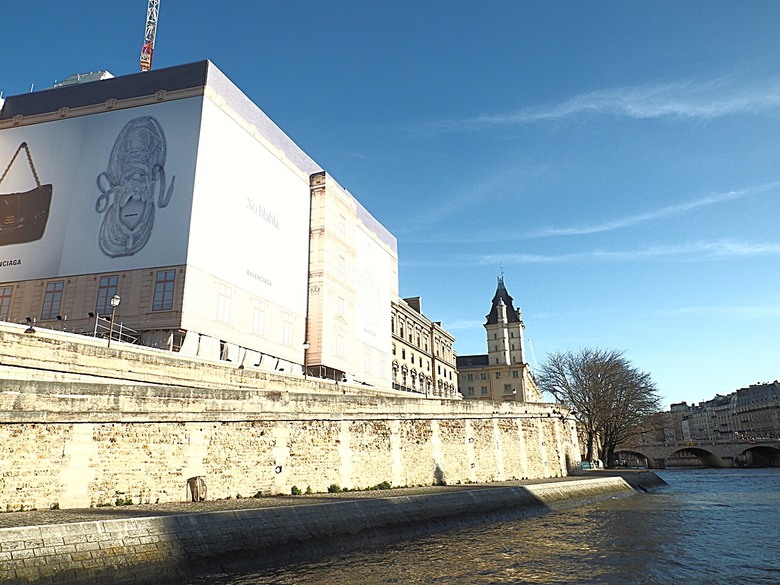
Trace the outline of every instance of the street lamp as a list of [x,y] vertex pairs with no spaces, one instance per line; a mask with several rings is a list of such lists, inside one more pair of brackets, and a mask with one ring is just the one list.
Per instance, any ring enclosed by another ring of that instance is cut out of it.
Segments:
[[305,341],[303,344],[304,356],[304,379],[307,380],[307,371],[308,367],[307,360],[307,353],[310,347],[311,347],[309,342]]
[[121,297],[117,294],[115,294],[108,300],[112,308],[110,330],[107,348],[110,347],[111,341],[113,336],[113,332],[115,317],[115,312],[121,301]]

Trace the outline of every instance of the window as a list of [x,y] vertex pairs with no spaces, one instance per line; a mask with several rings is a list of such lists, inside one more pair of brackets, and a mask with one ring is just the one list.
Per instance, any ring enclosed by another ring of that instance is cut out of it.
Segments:
[[294,324],[293,316],[289,313],[285,312],[283,318],[283,333],[282,342],[284,345],[293,346],[293,322]]
[[406,355],[405,350],[406,349],[402,348],[401,355],[402,359],[406,359]]
[[413,366],[415,359],[415,357],[413,353],[411,351],[410,354],[410,360]]
[[486,380],[487,378],[487,374],[485,373],[481,373],[480,376],[480,380]]
[[392,355],[396,355],[396,345],[394,344],[392,344]]
[[467,394],[471,396],[475,395],[474,394],[474,387],[470,386],[469,388],[468,386]]
[[96,309],[96,313],[99,315],[105,315],[111,312],[110,298],[117,293],[118,279],[118,275],[113,275],[109,276],[104,276],[100,277]]
[[486,386],[482,386],[481,389],[481,394],[483,395],[487,395],[488,393],[488,387]]
[[467,380],[469,381],[473,381],[473,374],[469,373],[471,374],[467,374]]
[[9,320],[10,305],[11,300],[12,288],[10,285],[5,287],[0,287],[0,319],[5,321]]
[[173,299],[175,276],[175,270],[161,270],[156,273],[152,310],[157,311],[171,310],[173,307]]
[[224,284],[219,284],[218,291],[217,320],[224,323],[230,323],[232,296],[232,289]]
[[519,376],[519,371],[515,370],[512,373],[512,377],[514,378],[518,378]]
[[346,238],[346,217],[342,214],[339,215],[338,224],[338,231],[339,235],[343,238]]
[[498,345],[494,345],[494,351],[496,351],[497,353],[498,349]]
[[338,259],[338,274],[340,278],[345,279],[346,277],[346,261],[344,256],[339,256]]
[[60,313],[60,309],[64,288],[64,281],[55,281],[46,283],[45,293],[41,315],[41,319],[50,319],[54,318]]
[[255,299],[253,305],[253,321],[252,330],[255,335],[265,336],[265,314],[266,304],[262,301]]
[[342,297],[338,297],[337,302],[337,314],[339,315],[343,315],[345,310],[345,299]]
[[495,378],[498,379],[502,378],[501,377],[501,372],[496,372],[495,374]]
[[345,353],[345,330],[341,327],[336,327],[336,356],[340,357],[344,357]]

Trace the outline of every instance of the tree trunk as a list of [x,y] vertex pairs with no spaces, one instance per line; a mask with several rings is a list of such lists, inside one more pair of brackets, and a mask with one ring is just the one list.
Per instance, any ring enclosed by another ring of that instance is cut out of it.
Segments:
[[588,432],[587,441],[586,455],[585,457],[586,461],[592,461],[594,457],[593,458],[594,444],[594,433],[591,431]]

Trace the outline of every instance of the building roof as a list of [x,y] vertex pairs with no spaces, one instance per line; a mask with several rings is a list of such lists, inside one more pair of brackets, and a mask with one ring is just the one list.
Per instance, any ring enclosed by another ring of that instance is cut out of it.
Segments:
[[503,275],[498,280],[497,290],[493,299],[490,312],[486,317],[486,325],[493,325],[498,323],[498,306],[502,301],[506,307],[507,323],[513,323],[520,322],[520,317],[513,304],[513,300],[506,289],[504,284]]
[[114,77],[108,70],[100,70],[100,71],[72,74],[62,81],[55,83],[53,87],[56,88],[95,81],[99,81],[114,78]]
[[489,356],[485,353],[480,355],[465,355],[456,357],[456,364],[459,369],[463,369],[479,367],[487,367],[489,364]]
[[[0,121],[10,120],[17,116],[29,118],[39,115],[55,113],[64,108],[75,111],[79,108],[104,104],[110,100],[120,101],[157,95],[164,91],[168,99],[175,99],[176,93],[185,90],[196,90],[196,94],[203,95],[207,90],[214,94],[249,126],[253,128],[307,176],[322,171],[321,167],[305,153],[255,104],[210,61],[205,60],[193,63],[105,79],[88,83],[73,84],[30,93],[7,97],[0,111]],[[183,94],[190,96],[192,91]]]

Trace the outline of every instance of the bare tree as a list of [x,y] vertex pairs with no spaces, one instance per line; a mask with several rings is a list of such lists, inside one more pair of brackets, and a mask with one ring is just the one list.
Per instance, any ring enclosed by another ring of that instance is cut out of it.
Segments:
[[557,352],[549,355],[537,376],[540,389],[570,407],[585,433],[586,445],[586,459],[593,459],[595,452],[610,466],[614,466],[614,453],[617,446],[633,437],[648,418],[659,410],[660,399],[650,375],[637,369],[619,351],[584,348],[577,351]]

